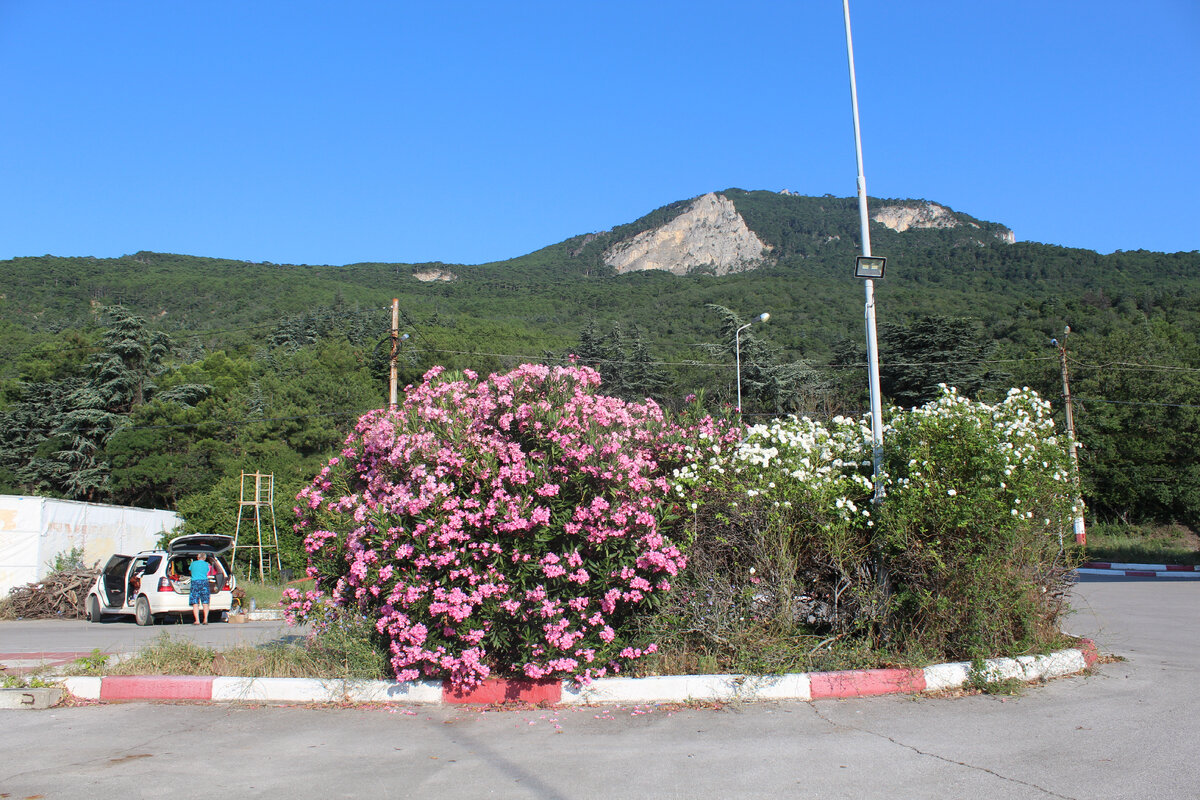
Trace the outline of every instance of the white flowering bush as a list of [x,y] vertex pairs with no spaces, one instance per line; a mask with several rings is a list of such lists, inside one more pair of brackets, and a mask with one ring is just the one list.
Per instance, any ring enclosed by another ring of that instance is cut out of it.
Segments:
[[1059,545],[1075,511],[1069,458],[1044,402],[1029,390],[1014,390],[998,405],[973,402],[946,387],[941,398],[915,410],[891,409],[885,430],[884,499],[875,504],[869,421],[837,417],[827,424],[795,416],[751,427],[733,448],[702,442],[692,453],[692,464],[675,471],[672,491],[690,519],[689,564],[657,620],[660,630],[676,630],[676,642],[722,656],[721,667],[785,668],[813,655],[812,641],[852,641],[936,657],[971,658],[1030,647],[1055,635],[1069,565]]
[[653,634],[671,650],[701,655],[710,669],[767,672],[810,667],[806,654],[830,633],[841,637],[853,631],[876,598],[860,589],[874,585],[869,575],[872,483],[870,429],[859,420],[837,417],[829,425],[794,416],[747,428],[741,441],[731,447],[703,441],[691,453],[692,463],[675,471],[672,489],[688,521],[688,565],[653,620]]
[[1079,509],[1067,443],[1056,431],[1049,404],[1030,389],[1014,389],[998,404],[977,403],[944,386],[942,397],[922,407],[893,415],[885,435],[887,493],[877,538],[895,591],[891,610],[901,637],[934,643],[947,654],[963,657],[990,655],[1005,649],[1020,649],[1054,636],[1063,606],[1063,595],[1073,563],[1062,544]]

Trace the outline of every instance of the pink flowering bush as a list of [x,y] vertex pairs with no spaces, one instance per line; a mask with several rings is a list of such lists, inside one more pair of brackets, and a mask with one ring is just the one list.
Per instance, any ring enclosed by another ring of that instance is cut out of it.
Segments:
[[494,674],[535,679],[590,678],[618,671],[656,647],[631,641],[626,622],[648,609],[685,565],[684,555],[672,540],[668,475],[686,459],[684,441],[698,437],[730,441],[736,434],[706,417],[681,426],[671,423],[653,401],[637,404],[598,394],[599,374],[590,368],[527,365],[481,380],[470,370],[453,377],[434,367],[394,411],[374,411],[362,417],[342,450],[298,496],[298,528],[304,536],[315,593],[289,593],[291,615],[302,619],[327,602],[371,616],[398,680],[444,676],[457,689],[469,689]]

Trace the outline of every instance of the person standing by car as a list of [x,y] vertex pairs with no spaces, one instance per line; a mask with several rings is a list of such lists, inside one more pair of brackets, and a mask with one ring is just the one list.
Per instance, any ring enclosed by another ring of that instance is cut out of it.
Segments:
[[[208,624],[210,596],[209,574],[210,566],[207,561],[207,553],[199,553],[189,566],[190,578],[190,593],[189,600],[193,613],[195,625]],[[201,622],[201,609],[203,613],[203,622]]]

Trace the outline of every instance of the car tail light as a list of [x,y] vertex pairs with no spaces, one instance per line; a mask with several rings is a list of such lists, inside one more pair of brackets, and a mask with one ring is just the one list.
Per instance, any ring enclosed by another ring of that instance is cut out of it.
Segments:
[[231,591],[230,581],[230,577],[226,574],[221,591]]
[[157,589],[158,592],[173,592],[174,588],[169,578],[164,576],[160,578]]

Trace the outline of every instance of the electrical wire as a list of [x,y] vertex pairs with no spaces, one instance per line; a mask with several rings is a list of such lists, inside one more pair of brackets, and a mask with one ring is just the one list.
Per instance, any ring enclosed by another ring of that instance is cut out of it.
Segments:
[[[79,345],[68,347],[44,345],[39,345],[48,349],[29,348],[21,350],[0,351],[0,357],[7,358],[13,358],[26,355],[41,356],[47,356],[67,352],[74,352],[87,351],[96,352],[104,347],[101,343]],[[183,341],[233,333],[237,333],[278,327],[278,323],[271,323],[235,329],[224,329],[184,335],[168,335],[172,342]]]
[[123,426],[117,430],[121,431],[163,430],[189,428],[195,428],[203,426],[223,426],[246,425],[256,423],[290,421],[318,418],[360,416],[374,409],[363,409],[361,410],[326,412],[300,415],[277,417],[252,417],[240,419],[212,419],[190,423],[179,423],[163,425],[139,425]]
[[1200,405],[1168,403],[1149,402],[1143,401],[1125,401],[1113,400],[1091,397],[1084,395],[1072,394],[1072,400],[1082,406],[1088,403],[1095,403],[1111,405],[1119,405],[1137,407],[1154,407],[1169,408],[1192,409],[1200,409]]
[[1190,373],[1200,373],[1200,368],[1166,365],[1149,364],[1134,362],[1124,362],[1116,361],[1103,364],[1096,364],[1080,361],[1068,356],[1068,363],[1078,367],[1099,370],[1120,369],[1129,370],[1179,372]]

